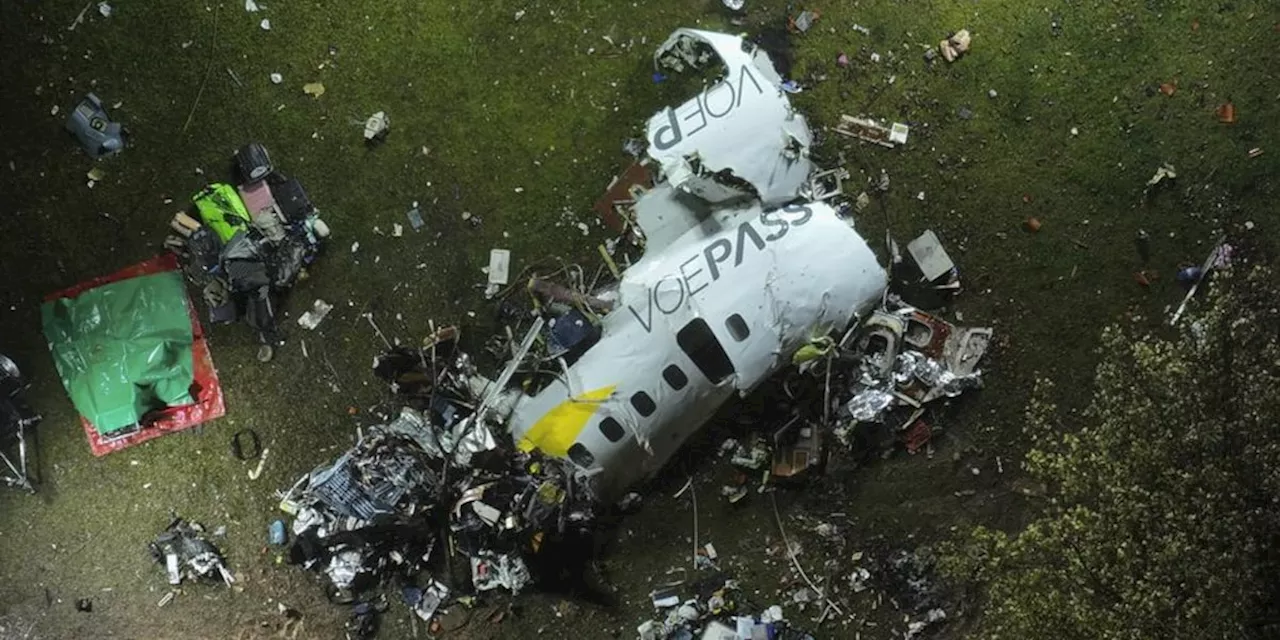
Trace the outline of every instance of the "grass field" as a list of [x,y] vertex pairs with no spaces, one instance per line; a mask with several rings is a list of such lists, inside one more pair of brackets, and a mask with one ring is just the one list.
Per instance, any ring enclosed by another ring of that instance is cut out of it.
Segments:
[[[384,397],[368,366],[382,342],[357,314],[371,309],[387,334],[419,340],[430,322],[463,322],[475,336],[495,327],[494,309],[481,296],[489,248],[508,247],[518,268],[551,257],[590,260],[604,233],[589,208],[626,159],[620,148],[655,110],[688,97],[652,80],[652,51],[673,29],[684,26],[753,32],[785,22],[784,4],[749,2],[747,25],[730,27],[717,2],[499,1],[265,2],[257,14],[230,0],[117,2],[109,19],[90,6],[81,25],[68,29],[85,4],[64,0],[17,0],[0,4],[0,346],[36,379],[29,399],[44,413],[38,456],[43,483],[37,495],[0,494],[0,613],[33,625],[31,638],[268,638],[279,601],[304,612],[308,638],[339,638],[343,610],[325,603],[315,576],[274,564],[274,552],[264,551],[266,524],[278,516],[273,492],[349,445],[366,408]],[[903,150],[863,147],[830,135],[818,152],[825,167],[843,158],[857,185],[884,170],[893,178],[884,216],[872,207],[858,229],[877,240],[888,226],[900,243],[932,227],[955,257],[966,289],[954,305],[966,323],[994,325],[999,342],[987,361],[986,389],[947,413],[947,433],[935,458],[897,456],[782,499],[785,515],[848,513],[850,543],[910,548],[972,521],[1015,527],[1030,503],[1017,491],[1022,411],[1035,375],[1054,377],[1066,407],[1087,401],[1099,327],[1116,320],[1153,326],[1180,298],[1175,269],[1202,260],[1220,230],[1252,223],[1256,233],[1274,234],[1280,110],[1280,7],[1264,0],[886,1],[810,5],[822,14],[814,29],[795,37],[795,78],[808,88],[792,100],[818,129],[847,112],[909,122],[912,140]],[[339,306],[308,342],[312,357],[304,358],[295,340],[264,367],[246,326],[216,327],[210,338],[229,406],[226,419],[105,458],[93,459],[39,333],[39,301],[46,293],[158,253],[171,213],[209,180],[229,179],[231,153],[252,139],[266,144],[279,167],[302,180],[334,230],[332,247],[285,305],[294,317],[319,296]],[[647,593],[668,567],[688,562],[690,506],[658,493],[625,526],[604,563],[626,603],[612,613],[580,606],[556,614],[556,596],[523,595],[519,613],[498,624],[472,619],[463,636],[524,638],[536,633],[625,638],[651,612]],[[767,498],[734,510],[717,500],[713,464],[697,469],[703,498],[700,537],[713,540],[756,601],[773,603],[784,563],[762,551],[777,536]],[[170,510],[229,532],[222,544],[242,589],[193,587],[160,610],[165,578],[144,551]],[[95,165],[61,128],[66,114],[85,91],[97,92],[132,133],[129,149],[99,164],[107,177],[90,189],[84,174]],[[229,435],[242,426],[255,428],[272,451],[262,476],[253,482],[228,452]],[[973,51],[954,64],[925,64],[923,50],[960,27],[973,32]],[[388,142],[368,150],[359,123],[381,109],[393,119]],[[901,617],[868,608],[857,615],[884,622],[860,637],[887,638],[902,631]],[[1178,167],[1178,179],[1144,198],[1144,182],[1165,161]],[[422,232],[390,237],[415,200],[428,221]],[[383,637],[408,637],[406,610],[394,604]],[[1151,262],[1143,266],[1133,243],[1139,228],[1151,233]],[[853,637],[853,626],[815,628],[817,637]],[[320,351],[339,371],[340,393],[330,389]],[[1239,122],[1222,125],[1214,109],[1230,100]],[[1159,275],[1147,288],[1132,273],[1147,267]],[[77,613],[73,601],[93,597],[93,613]],[[311,81],[326,87],[318,99],[302,93]],[[822,552],[813,546],[801,560],[821,565]],[[1028,216],[1044,223],[1038,234],[1022,229]]]

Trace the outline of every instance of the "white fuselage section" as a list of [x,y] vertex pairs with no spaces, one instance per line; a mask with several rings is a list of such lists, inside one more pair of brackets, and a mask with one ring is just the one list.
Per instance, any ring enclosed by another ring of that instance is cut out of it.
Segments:
[[[797,349],[814,337],[846,328],[851,319],[879,303],[888,278],[864,239],[824,203],[798,203],[769,211],[756,204],[709,213],[658,249],[651,245],[643,258],[624,272],[615,308],[603,318],[601,338],[549,386],[517,400],[509,424],[517,445],[568,458],[589,474],[598,497],[609,501],[662,467],[691,434],[698,430],[732,394],[749,392],[788,362]],[[674,197],[671,187],[660,187],[641,197],[659,202]]]

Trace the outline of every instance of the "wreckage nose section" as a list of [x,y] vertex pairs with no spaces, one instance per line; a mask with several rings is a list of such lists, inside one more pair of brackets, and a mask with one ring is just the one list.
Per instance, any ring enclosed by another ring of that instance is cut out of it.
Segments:
[[680,28],[655,53],[656,68],[676,73],[721,64],[725,70],[720,78],[685,103],[658,112],[647,123],[648,152],[671,185],[714,205],[758,198],[765,206],[775,207],[796,199],[815,167],[808,156],[813,137],[805,118],[794,111],[783,89],[783,81],[766,55],[740,36]]

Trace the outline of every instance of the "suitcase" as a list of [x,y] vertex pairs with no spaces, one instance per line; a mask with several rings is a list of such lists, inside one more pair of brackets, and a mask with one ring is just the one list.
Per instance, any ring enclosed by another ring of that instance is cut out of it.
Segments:
[[271,193],[287,221],[296,222],[302,221],[315,212],[315,208],[307,195],[300,182],[295,179],[281,176],[280,180],[273,181],[270,185]]

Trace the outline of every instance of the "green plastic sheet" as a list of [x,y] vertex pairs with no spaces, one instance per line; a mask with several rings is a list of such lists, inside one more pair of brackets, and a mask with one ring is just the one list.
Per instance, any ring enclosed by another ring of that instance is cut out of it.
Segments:
[[75,297],[58,299],[42,304],[43,329],[61,379],[77,410],[105,436],[138,423],[147,411],[193,403],[190,390],[193,380],[192,327],[182,275],[173,271],[131,278],[90,289]]

